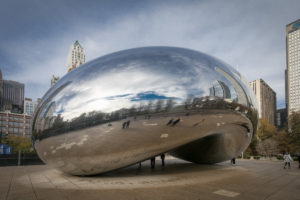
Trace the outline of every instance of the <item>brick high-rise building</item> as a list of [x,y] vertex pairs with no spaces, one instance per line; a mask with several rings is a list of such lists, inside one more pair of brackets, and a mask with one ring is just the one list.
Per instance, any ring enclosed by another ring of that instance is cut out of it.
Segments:
[[23,114],[19,114],[7,112],[0,112],[0,132],[2,139],[4,136],[4,138],[9,135],[22,136],[28,138],[32,137],[31,136],[31,131],[30,127],[31,123],[31,116]]
[[270,124],[275,125],[276,125],[275,119],[276,109],[276,94],[272,89],[272,88],[265,83],[262,79],[259,79],[252,81],[249,83],[254,92],[255,95],[258,103],[258,108],[259,118],[263,118],[267,120]]

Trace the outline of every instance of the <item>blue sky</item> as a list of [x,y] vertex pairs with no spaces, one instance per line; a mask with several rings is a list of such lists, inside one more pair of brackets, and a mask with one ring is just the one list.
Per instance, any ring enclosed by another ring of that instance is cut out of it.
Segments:
[[154,0],[149,1],[143,0],[89,0],[85,1],[67,0],[53,0],[49,1],[35,0],[0,0],[0,67],[5,80],[14,80],[25,83],[25,96],[34,99],[42,96],[50,86],[50,80],[53,74],[61,77],[66,73],[67,57],[70,46],[75,40],[79,40],[85,51],[87,61],[112,52],[130,48],[146,46],[177,46],[201,51],[221,59],[234,67],[250,81],[261,77],[274,89],[277,94],[278,107],[284,107],[284,84],[285,54],[285,25],[300,18],[299,7],[300,9],[300,0],[253,0],[249,1],[233,0],[212,0],[184,1],[168,0],[164,1]]

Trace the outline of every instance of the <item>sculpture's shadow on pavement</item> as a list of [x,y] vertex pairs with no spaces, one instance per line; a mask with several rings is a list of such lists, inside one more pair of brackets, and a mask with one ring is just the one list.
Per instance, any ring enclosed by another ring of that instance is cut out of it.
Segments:
[[[27,171],[19,171],[19,175],[15,174],[15,182],[12,186],[11,191],[23,191],[27,194],[29,190],[31,191],[32,199],[94,199],[99,199],[99,196],[104,197],[100,199],[132,199],[139,197],[138,199],[153,199],[153,197],[160,197],[164,199],[168,197],[173,197],[170,199],[177,199],[180,197],[172,193],[179,188],[190,188],[190,186],[197,186],[197,193],[204,185],[206,189],[209,185],[213,183],[228,181],[241,176],[245,178],[247,174],[245,168],[241,166],[231,166],[229,162],[210,165],[201,165],[177,159],[166,160],[166,164],[163,168],[159,159],[157,159],[155,168],[151,170],[150,161],[143,161],[141,169],[137,164],[113,171],[92,176],[75,176],[67,174],[49,166],[39,166],[28,168],[21,168]],[[12,198],[15,194],[10,192],[6,195]],[[185,195],[181,197],[185,200]],[[21,195],[17,192],[17,196]]]
[[48,178],[54,177],[67,180],[81,189],[102,189],[106,190],[115,189],[152,188],[170,186],[175,186],[199,183],[205,183],[228,178],[235,175],[236,171],[244,172],[243,168],[238,166],[231,166],[229,162],[210,165],[201,165],[177,159],[172,160],[166,160],[165,166],[163,167],[160,162],[156,162],[155,168],[151,170],[150,161],[143,161],[140,169],[139,164],[132,165],[124,168],[101,174],[90,176],[74,176],[54,170],[44,173],[49,173]]
[[221,169],[229,168],[232,167],[228,164],[224,163],[208,165],[200,164],[193,163],[180,160],[173,161],[167,160],[164,167],[162,166],[161,162],[156,162],[156,166],[152,169],[150,164],[150,160],[142,162],[142,166],[140,167],[139,168],[139,164],[132,165],[127,167],[108,172],[107,173],[99,174],[91,176],[85,176],[88,177],[98,178],[113,177],[127,177],[138,176],[138,175],[142,176],[165,175],[171,175],[197,172],[202,171],[207,171]]

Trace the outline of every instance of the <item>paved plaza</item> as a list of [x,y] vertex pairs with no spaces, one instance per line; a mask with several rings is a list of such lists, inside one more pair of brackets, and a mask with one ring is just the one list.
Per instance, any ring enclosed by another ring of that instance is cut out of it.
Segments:
[[297,169],[296,162],[292,163],[292,169],[283,169],[283,162],[276,161],[237,160],[237,165],[231,166],[229,162],[212,165],[198,165],[180,160],[176,159],[166,158],[166,166],[162,168],[160,160],[156,159],[156,168],[151,170],[149,161],[143,162],[141,170],[136,165],[102,175],[85,177],[71,176],[45,165],[0,167],[0,200],[20,199],[24,200],[31,199],[52,200],[78,199],[82,200],[97,199],[109,200],[110,199],[180,199],[240,199],[251,200],[269,199],[300,200],[300,169]]

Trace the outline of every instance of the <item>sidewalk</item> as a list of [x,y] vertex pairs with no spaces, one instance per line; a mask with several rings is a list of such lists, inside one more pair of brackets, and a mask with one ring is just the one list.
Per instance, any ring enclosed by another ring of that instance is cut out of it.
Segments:
[[196,199],[240,199],[251,200],[269,199],[300,200],[300,169],[296,168],[296,162],[292,163],[292,169],[283,169],[283,163],[278,161],[237,160],[237,165],[231,166],[229,161],[214,165],[198,165],[176,159],[166,159],[166,168],[162,168],[158,158],[155,170],[150,170],[150,161],[143,162],[141,170],[138,170],[138,164],[121,170],[102,175],[86,177],[78,177],[68,175],[44,165],[13,167],[0,167],[0,200],[13,199],[20,199],[24,200],[29,199],[51,199],[55,200],[66,199],[105,199]]

